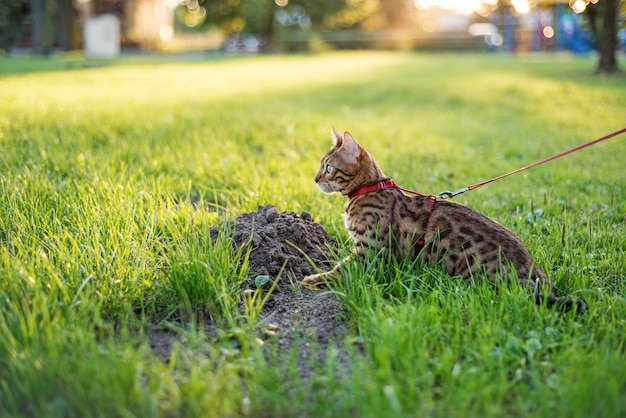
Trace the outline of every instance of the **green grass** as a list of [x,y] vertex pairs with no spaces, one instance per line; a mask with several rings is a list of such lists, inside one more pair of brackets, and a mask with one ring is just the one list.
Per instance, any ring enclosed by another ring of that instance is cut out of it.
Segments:
[[[626,176],[626,137],[619,137],[456,198],[516,231],[552,278],[559,294],[577,294],[590,304],[585,315],[562,315],[536,305],[519,289],[496,291],[488,286],[459,284],[437,272],[412,265],[362,264],[346,267],[347,279],[336,290],[352,333],[345,340],[353,362],[349,371],[337,366],[338,354],[332,348],[308,381],[298,376],[295,352],[267,357],[255,342],[255,308],[239,310],[247,296],[238,293],[238,283],[245,279],[245,253],[234,254],[224,236],[211,243],[209,227],[268,202],[287,212],[307,210],[337,238],[346,241],[341,219],[344,198],[319,193],[312,181],[320,157],[330,147],[330,126],[349,131],[376,156],[384,171],[403,186],[427,193],[459,188],[500,174],[624,127],[626,78],[593,76],[593,60],[544,56],[521,58],[479,55],[430,55],[364,52],[307,56],[237,58],[170,62],[113,61],[102,67],[59,72],[64,63],[0,59],[0,324],[0,416],[499,416],[623,416],[626,412]],[[167,363],[150,351],[147,333],[156,326],[180,334]],[[206,337],[203,325],[207,320],[219,329]]]

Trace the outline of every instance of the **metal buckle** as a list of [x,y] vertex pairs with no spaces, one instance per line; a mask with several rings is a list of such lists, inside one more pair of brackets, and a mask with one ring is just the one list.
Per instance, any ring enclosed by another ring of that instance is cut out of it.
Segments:
[[458,195],[466,192],[470,190],[470,188],[469,187],[465,187],[460,189],[453,192],[451,191],[445,190],[441,192],[438,196],[439,198],[444,200],[447,199],[454,197]]

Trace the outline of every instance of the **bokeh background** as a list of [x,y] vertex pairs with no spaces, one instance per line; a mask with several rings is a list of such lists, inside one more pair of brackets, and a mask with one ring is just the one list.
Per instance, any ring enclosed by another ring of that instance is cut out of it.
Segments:
[[615,53],[626,50],[626,31],[624,27],[625,3],[618,0],[266,0],[0,0],[0,47],[4,52],[49,54],[57,51],[84,50],[89,56],[115,56],[123,52],[168,51],[223,51],[233,54],[254,54],[267,52],[322,51],[333,49],[369,49],[503,51],[515,54],[545,51],[567,51],[581,55],[596,50],[600,53],[598,71],[613,72],[617,70]]

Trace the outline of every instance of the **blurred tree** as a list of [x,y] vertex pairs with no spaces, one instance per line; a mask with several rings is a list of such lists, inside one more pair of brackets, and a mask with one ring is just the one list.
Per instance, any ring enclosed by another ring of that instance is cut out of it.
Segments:
[[22,20],[24,16],[28,11],[28,0],[0,0],[0,50],[8,50],[15,42],[20,33]]
[[266,39],[266,49],[270,50],[274,49],[275,21],[274,16],[277,6],[274,0],[240,0],[242,16],[244,17],[245,25],[241,32],[263,34]]
[[[595,40],[599,56],[599,63],[597,69],[597,73],[614,73],[618,71],[618,66],[616,57],[618,44],[617,33],[617,22],[619,14],[620,0],[603,0],[596,3],[590,3],[585,11],[589,24],[590,30]],[[602,17],[601,22],[598,22],[598,17]]]
[[47,55],[51,53],[54,47],[56,26],[55,24],[57,9],[57,3],[53,0],[32,0],[32,5],[33,49],[35,53]]
[[[353,27],[380,10],[380,0],[290,0],[286,7],[292,5],[302,7],[311,20],[311,27],[318,29],[328,30]],[[285,0],[278,0],[279,2]]]
[[31,0],[32,20],[33,52],[40,54],[50,54],[56,46],[64,50],[72,50],[80,48],[80,35],[78,13],[76,8],[72,0]]
[[216,27],[226,35],[251,33],[264,35],[270,48],[274,43],[274,38],[276,27],[276,12],[281,11],[294,18],[288,20],[300,25],[316,29],[329,30],[344,27],[352,27],[380,9],[380,0],[183,0],[176,13],[179,23],[176,27],[183,28],[179,21],[184,20],[186,13],[197,14],[198,7],[204,9],[207,15],[199,23],[192,20],[192,25],[187,24],[187,30],[205,30],[209,27]]
[[385,19],[386,26],[389,28],[396,28],[404,26],[411,22],[411,21],[406,18],[407,12],[407,1],[403,0],[386,0],[381,2],[381,12]]
[[78,14],[77,10],[72,0],[56,0],[58,5],[58,19],[57,17],[59,41],[60,47],[64,50],[74,50],[79,48],[80,32]]
[[604,0],[603,3],[605,8],[603,12],[603,25],[598,44],[599,58],[599,65],[597,71],[600,73],[613,73],[618,71],[616,55],[617,45],[617,21],[619,0]]

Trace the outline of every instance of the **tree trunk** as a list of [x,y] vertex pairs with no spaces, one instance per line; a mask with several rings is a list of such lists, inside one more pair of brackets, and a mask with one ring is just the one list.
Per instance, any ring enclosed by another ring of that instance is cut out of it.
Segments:
[[35,53],[40,54],[50,54],[54,47],[56,23],[56,5],[54,0],[32,0],[33,28],[33,48]]
[[266,18],[264,32],[265,37],[266,35],[266,44],[264,48],[266,52],[272,52],[276,49],[275,36],[276,27],[275,29],[274,17],[276,8],[274,1],[270,1],[268,14]]
[[65,50],[73,50],[78,49],[79,45],[78,20],[77,12],[73,5],[72,0],[57,0],[59,16],[59,40],[61,48]]
[[591,34],[593,38],[594,46],[596,49],[598,46],[598,41],[600,37],[598,27],[598,9],[597,4],[591,4],[585,9],[585,14],[587,18]]
[[614,73],[618,71],[616,55],[617,43],[617,15],[619,0],[604,0],[603,21],[603,25],[598,44],[599,60],[598,73]]

